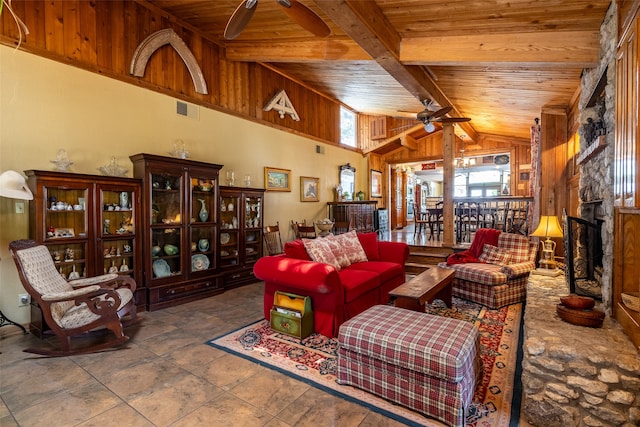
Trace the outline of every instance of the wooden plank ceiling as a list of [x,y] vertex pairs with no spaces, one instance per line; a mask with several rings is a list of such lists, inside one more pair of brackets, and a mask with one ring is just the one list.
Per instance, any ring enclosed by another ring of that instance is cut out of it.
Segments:
[[288,18],[276,0],[260,0],[254,15],[240,35],[232,41],[223,38],[226,22],[242,0],[150,0],[154,5],[197,29],[226,48],[227,58],[236,61],[268,63],[286,74],[364,114],[412,117],[424,108],[419,100],[429,98],[442,106],[453,105],[451,116],[464,116],[473,119],[460,130],[475,139],[481,134],[498,135],[510,138],[529,139],[529,129],[544,107],[568,107],[579,88],[582,69],[596,66],[599,56],[599,30],[610,4],[609,0],[304,0],[298,0],[318,14],[332,30],[328,38],[315,37]]

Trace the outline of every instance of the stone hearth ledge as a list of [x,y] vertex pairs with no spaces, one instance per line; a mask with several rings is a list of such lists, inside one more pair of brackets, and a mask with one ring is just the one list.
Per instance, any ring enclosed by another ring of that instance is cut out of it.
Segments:
[[[556,313],[556,305],[560,302],[559,297],[570,293],[564,276],[554,277],[531,275],[528,282],[524,322],[523,366],[522,379],[523,386],[522,413],[527,421],[535,426],[553,427],[584,426],[621,426],[628,427],[640,425],[640,354],[617,322],[609,316],[606,317],[602,328],[591,328],[573,325],[562,321]],[[602,309],[601,304],[596,304],[596,308]]]

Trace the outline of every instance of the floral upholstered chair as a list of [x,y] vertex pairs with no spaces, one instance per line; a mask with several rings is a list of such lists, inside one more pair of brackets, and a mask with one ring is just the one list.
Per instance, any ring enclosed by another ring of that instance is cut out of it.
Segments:
[[[133,297],[136,287],[135,281],[129,276],[114,274],[107,274],[90,278],[83,278],[67,282],[57,271],[48,248],[31,240],[18,240],[10,243],[9,248],[17,267],[22,284],[33,300],[41,309],[46,323],[61,341],[61,350],[50,349],[30,348],[23,351],[44,355],[57,356],[93,352],[121,344],[130,339],[124,335],[122,318],[128,314],[131,321],[137,320],[136,305]],[[78,336],[97,329],[106,329],[115,333],[115,338],[77,349],[71,349],[71,337]]]

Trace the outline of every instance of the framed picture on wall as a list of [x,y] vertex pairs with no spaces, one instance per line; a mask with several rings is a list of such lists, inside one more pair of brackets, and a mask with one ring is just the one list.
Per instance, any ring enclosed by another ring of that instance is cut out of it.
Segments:
[[303,202],[315,202],[319,201],[318,195],[319,183],[319,178],[310,177],[306,177],[300,176],[300,200]]
[[291,191],[291,179],[290,181],[291,170],[268,167],[265,167],[264,170],[265,191]]
[[371,172],[371,192],[370,190],[371,197],[378,197],[376,198],[382,197],[382,172],[377,170],[372,169]]

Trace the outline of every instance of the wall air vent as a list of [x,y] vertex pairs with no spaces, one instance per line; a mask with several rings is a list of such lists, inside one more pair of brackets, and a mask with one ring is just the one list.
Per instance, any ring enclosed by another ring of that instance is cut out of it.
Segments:
[[176,112],[177,114],[197,120],[199,119],[199,107],[195,105],[180,101],[176,101]]

